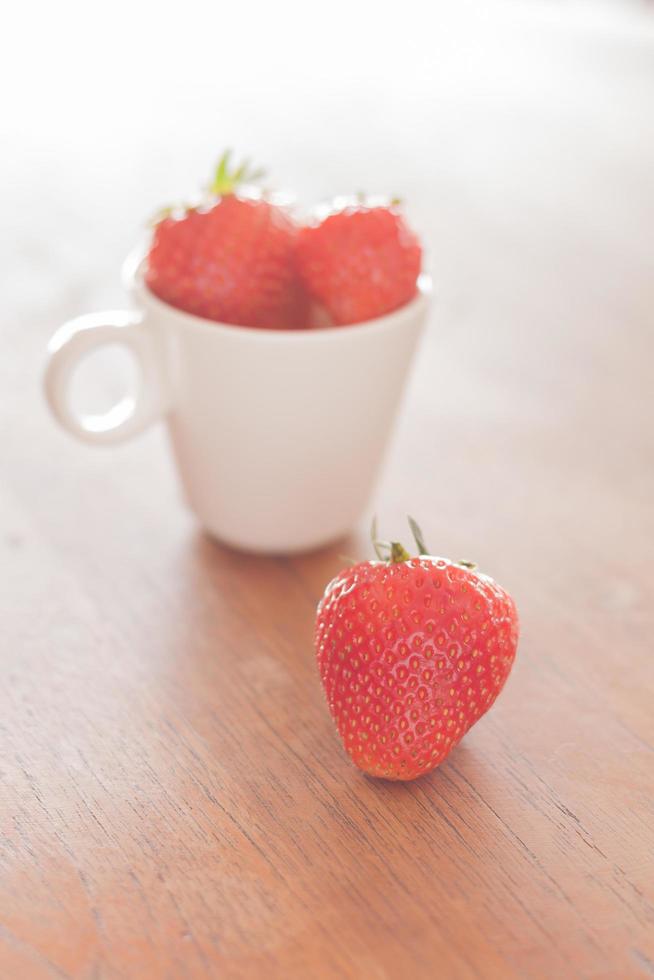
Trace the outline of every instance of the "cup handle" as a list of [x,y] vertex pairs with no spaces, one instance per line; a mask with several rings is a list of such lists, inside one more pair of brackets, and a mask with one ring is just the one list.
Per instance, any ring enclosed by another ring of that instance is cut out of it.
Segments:
[[[51,410],[63,428],[84,442],[97,445],[111,445],[127,440],[167,413],[168,407],[167,387],[164,378],[163,356],[140,314],[127,311],[112,311],[82,316],[66,323],[55,333],[48,347],[48,359],[44,379],[45,395]],[[70,384],[73,373],[85,355],[107,344],[122,344],[135,355],[139,367],[140,381],[137,395],[125,397],[108,411],[100,415],[79,415],[73,411],[70,402]]]

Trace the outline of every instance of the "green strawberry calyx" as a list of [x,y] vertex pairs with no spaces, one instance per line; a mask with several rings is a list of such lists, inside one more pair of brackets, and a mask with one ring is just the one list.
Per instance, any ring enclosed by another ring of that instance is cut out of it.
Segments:
[[248,159],[244,160],[238,165],[232,166],[230,162],[232,153],[231,149],[227,149],[223,154],[217,164],[211,181],[206,189],[204,198],[198,200],[194,203],[180,202],[160,208],[150,219],[149,224],[154,227],[166,219],[180,219],[192,212],[213,206],[216,202],[216,198],[228,196],[236,192],[241,185],[254,183],[264,176],[265,170],[252,168]]
[[232,150],[227,149],[218,162],[211,182],[208,188],[209,193],[213,196],[220,197],[234,193],[238,186],[244,183],[253,183],[263,177],[265,172],[261,169],[252,168],[249,160],[242,161],[238,166],[232,167],[230,163]]
[[[396,564],[410,560],[412,556],[400,542],[379,539],[377,531],[377,520],[374,516],[371,529],[371,537],[374,551],[380,561],[390,564]],[[408,521],[417,550],[418,557],[433,557],[425,543],[423,534],[420,527],[413,517],[408,516]],[[477,567],[476,563],[465,560],[461,560],[455,563],[470,570],[475,570]]]

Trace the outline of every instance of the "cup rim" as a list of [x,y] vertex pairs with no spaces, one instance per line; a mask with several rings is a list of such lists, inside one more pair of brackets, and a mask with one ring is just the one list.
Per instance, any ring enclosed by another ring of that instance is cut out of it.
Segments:
[[298,342],[313,342],[319,339],[344,337],[344,333],[351,336],[390,329],[405,320],[414,318],[427,308],[433,287],[431,276],[423,271],[418,278],[416,295],[407,303],[385,315],[345,326],[329,326],[306,329],[273,329],[236,325],[208,319],[179,309],[158,298],[146,285],[144,277],[144,267],[147,260],[147,253],[143,247],[139,247],[129,254],[123,265],[122,276],[124,286],[145,306],[175,317],[181,325],[195,330],[216,332],[244,338],[257,339],[267,338],[271,343]]

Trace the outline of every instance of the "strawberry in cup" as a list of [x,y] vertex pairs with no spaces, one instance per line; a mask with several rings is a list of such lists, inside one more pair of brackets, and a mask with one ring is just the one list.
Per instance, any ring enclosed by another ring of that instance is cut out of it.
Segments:
[[[256,176],[247,165],[232,167],[228,153],[219,162],[207,193],[198,203],[161,212],[147,247],[128,259],[125,280],[132,297],[132,309],[91,314],[66,323],[52,338],[44,388],[54,415],[69,432],[90,445],[117,445],[161,419],[167,427],[185,501],[206,531],[228,545],[249,551],[282,554],[315,548],[342,537],[358,524],[369,505],[430,304],[430,279],[421,272],[422,248],[396,205],[359,201],[336,202],[327,215],[303,221],[276,197],[250,186]],[[69,384],[78,362],[94,349],[116,342],[128,348],[139,364],[140,384],[133,398],[124,399],[101,417],[75,412],[69,398]]]

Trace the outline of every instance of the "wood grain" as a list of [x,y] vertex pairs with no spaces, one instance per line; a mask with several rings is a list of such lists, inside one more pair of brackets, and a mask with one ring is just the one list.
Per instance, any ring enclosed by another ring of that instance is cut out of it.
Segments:
[[[136,175],[101,143],[76,157],[61,131],[60,164],[43,175],[50,207],[30,208],[34,187],[18,184],[2,208],[13,237],[2,251],[5,355],[0,361],[0,740],[0,976],[5,980],[191,978],[622,978],[654,976],[653,445],[652,381],[654,286],[654,140],[651,133],[652,49],[645,42],[555,30],[541,36],[503,20],[489,41],[513,86],[451,88],[435,103],[433,86],[393,79],[387,118],[372,113],[364,136],[357,135],[365,93],[330,120],[339,138],[360,149],[355,162],[332,163],[320,140],[325,116],[307,129],[302,148],[263,117],[277,95],[260,93],[260,137],[307,195],[342,188],[352,166],[359,180],[404,188],[431,249],[430,263],[441,283],[437,307],[374,505],[384,529],[400,534],[408,511],[418,516],[435,551],[476,560],[515,594],[524,628],[515,671],[496,706],[436,773],[406,786],[373,781],[353,771],[339,745],[321,695],[311,646],[315,604],[343,554],[368,556],[365,526],[330,550],[289,560],[241,556],[203,537],[181,506],[164,436],[159,429],[117,450],[93,452],[70,441],[47,416],[38,388],[44,342],[64,317],[122,301],[115,270],[144,212],[145,173],[158,173],[159,145],[183,110],[203,130],[213,89],[150,107],[151,140],[141,147]],[[97,399],[115,395],[114,364],[104,364],[95,376]],[[4,182],[34,157],[19,149],[2,162]],[[206,146],[188,125],[187,160],[202,161]],[[296,118],[315,104],[316,92],[291,95]],[[239,98],[222,123],[239,136]],[[139,106],[123,99],[129,125],[141,125]],[[107,178],[100,197],[93,190],[97,173]],[[72,104],[68,136],[80,124]],[[431,132],[414,123],[433,118]]]

